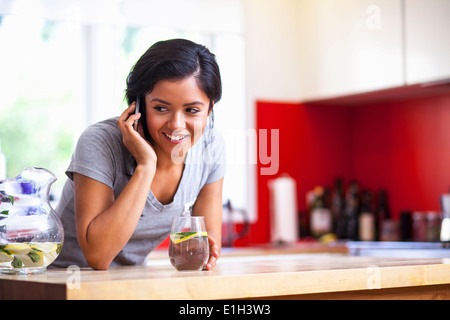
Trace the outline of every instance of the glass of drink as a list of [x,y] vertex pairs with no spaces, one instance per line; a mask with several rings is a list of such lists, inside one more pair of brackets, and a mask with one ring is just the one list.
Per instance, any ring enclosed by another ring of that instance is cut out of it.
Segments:
[[173,217],[170,237],[169,254],[171,264],[179,271],[189,271],[202,270],[209,258],[209,251],[208,236],[206,230],[203,216],[181,216],[181,217]]

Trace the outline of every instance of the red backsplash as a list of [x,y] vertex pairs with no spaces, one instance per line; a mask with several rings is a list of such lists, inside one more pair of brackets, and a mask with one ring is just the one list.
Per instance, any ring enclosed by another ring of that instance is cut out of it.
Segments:
[[298,197],[298,207],[301,212],[306,210],[305,193],[317,185],[332,186],[335,178],[339,176],[343,178],[346,186],[351,179],[358,181],[362,187],[376,191],[380,188],[385,188],[389,195],[391,210],[395,219],[402,210],[440,210],[438,196],[449,191],[450,183],[450,93],[422,97],[415,95],[414,99],[399,99],[365,103],[365,105],[348,106],[341,102],[335,104],[330,100],[323,103],[288,103],[257,101],[256,106],[256,129],[279,129],[279,172],[273,176],[260,175],[260,168],[265,166],[258,163],[257,188],[258,221],[251,226],[248,238],[241,243],[249,244],[269,242],[269,200],[268,181],[286,172],[297,181]]

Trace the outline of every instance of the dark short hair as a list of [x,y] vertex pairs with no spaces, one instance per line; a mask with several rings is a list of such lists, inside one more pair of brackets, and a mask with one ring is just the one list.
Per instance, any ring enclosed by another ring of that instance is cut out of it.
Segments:
[[212,102],[216,103],[221,99],[222,91],[221,77],[215,55],[213,54],[204,46],[185,39],[172,39],[170,40],[160,41],[152,45],[140,58],[133,67],[127,78],[126,97],[129,106],[139,95],[141,98],[141,104],[144,99],[144,95],[151,92],[158,81],[163,80],[180,80],[193,75],[196,79],[198,86],[210,100],[209,111],[211,111],[213,105]]

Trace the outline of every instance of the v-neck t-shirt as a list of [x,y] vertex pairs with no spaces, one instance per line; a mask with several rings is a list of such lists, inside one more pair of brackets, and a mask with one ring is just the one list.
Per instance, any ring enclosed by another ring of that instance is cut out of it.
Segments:
[[[83,267],[88,266],[77,240],[75,218],[73,173],[79,173],[109,186],[113,191],[116,199],[133,175],[136,165],[135,160],[123,144],[122,135],[117,125],[117,118],[111,118],[89,126],[82,134],[79,139],[66,173],[68,177],[64,186],[56,211],[62,222],[65,236],[61,253],[51,266],[56,267],[66,267],[72,265]],[[125,246],[114,259],[110,266],[131,265],[139,265],[143,264],[147,255],[154,249],[169,235],[172,218],[182,214],[185,204],[194,202],[203,187],[224,177],[225,171],[225,146],[223,138],[216,129],[207,127],[202,136],[189,150],[186,157],[182,176],[172,202],[167,204],[161,204],[150,190],[140,218],[133,234]]]

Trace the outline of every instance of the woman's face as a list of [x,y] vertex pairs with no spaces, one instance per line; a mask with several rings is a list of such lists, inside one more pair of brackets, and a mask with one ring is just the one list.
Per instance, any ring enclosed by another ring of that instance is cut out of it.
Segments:
[[210,101],[203,91],[199,88],[194,77],[191,76],[181,80],[162,80],[156,83],[151,93],[146,95],[146,119],[149,132],[153,140],[153,147],[159,158],[162,155],[171,155],[173,160],[174,155],[177,157],[184,157],[188,149],[199,140],[206,126]]

